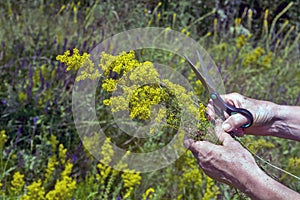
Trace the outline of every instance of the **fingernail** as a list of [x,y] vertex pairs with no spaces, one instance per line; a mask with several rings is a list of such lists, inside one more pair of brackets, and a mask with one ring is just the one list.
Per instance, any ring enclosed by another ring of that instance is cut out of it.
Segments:
[[230,131],[231,127],[229,123],[224,123],[222,126],[223,130],[226,131]]

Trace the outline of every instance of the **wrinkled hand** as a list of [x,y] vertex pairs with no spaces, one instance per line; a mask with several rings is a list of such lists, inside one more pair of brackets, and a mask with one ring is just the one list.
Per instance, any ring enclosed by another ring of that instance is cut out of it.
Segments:
[[254,159],[250,153],[245,149],[227,133],[222,130],[221,126],[221,122],[218,122],[216,128],[215,133],[218,138],[222,144],[218,145],[213,144],[207,141],[196,141],[192,139],[185,139],[184,143],[187,148],[192,151],[200,166],[204,171],[207,175],[214,179],[233,186],[242,190],[249,177],[255,175],[255,173],[259,171],[259,168],[256,164]]
[[[248,122],[248,119],[244,116],[240,114],[235,114],[230,116],[226,116],[227,118],[223,123],[222,128],[223,126],[224,131],[228,132],[232,131],[238,136],[243,136],[244,133],[248,134],[261,135],[268,135],[270,127],[273,122],[276,110],[275,108],[275,104],[271,102],[252,99],[244,96],[237,93],[230,93],[232,94],[221,95],[225,102],[229,104],[238,108],[243,108],[248,110],[253,114],[254,120],[252,126],[244,129],[240,127]],[[211,117],[209,118],[214,118],[214,113],[213,102],[211,99],[207,107],[207,114]]]

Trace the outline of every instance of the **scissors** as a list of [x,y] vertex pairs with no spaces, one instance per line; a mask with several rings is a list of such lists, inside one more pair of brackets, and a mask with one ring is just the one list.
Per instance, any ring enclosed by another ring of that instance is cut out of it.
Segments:
[[241,126],[241,128],[247,128],[251,126],[253,122],[253,115],[246,109],[241,108],[237,108],[231,105],[224,102],[224,101],[216,90],[214,86],[210,84],[213,83],[211,78],[207,71],[207,69],[201,56],[199,52],[200,51],[197,51],[197,55],[200,62],[201,66],[205,73],[206,77],[204,78],[190,59],[186,56],[185,57],[197,77],[202,83],[209,92],[210,94],[210,98],[212,99],[214,108],[216,113],[223,121],[227,118],[225,116],[225,112],[229,115],[237,114],[237,113],[241,114],[247,118],[248,119],[248,123]]

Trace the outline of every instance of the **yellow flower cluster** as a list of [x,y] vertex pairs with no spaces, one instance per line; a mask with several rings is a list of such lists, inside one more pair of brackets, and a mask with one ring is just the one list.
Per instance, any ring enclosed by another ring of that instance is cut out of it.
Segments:
[[243,61],[243,66],[245,66],[251,64],[258,64],[256,65],[264,67],[266,68],[270,67],[270,64],[273,57],[273,53],[271,52],[269,52],[266,54],[264,49],[260,47],[256,47],[251,53],[247,54]]
[[[194,94],[191,92],[187,93],[185,88],[168,80],[161,80],[160,75],[152,63],[148,61],[144,62],[139,62],[135,57],[134,51],[127,52],[129,53],[123,52],[116,56],[102,52],[99,66],[103,71],[103,77],[102,88],[108,92],[113,92],[120,88],[123,95],[116,96],[112,96],[108,99],[103,100],[103,104],[111,107],[111,112],[125,111],[129,111],[130,115],[130,118],[143,121],[151,119],[151,114],[155,105],[160,105],[160,107],[169,108],[156,110],[159,115],[155,119],[156,123],[160,123],[160,120],[165,120],[170,127],[177,127],[180,123],[180,114],[183,103],[191,115],[191,117],[198,119],[200,124],[207,121],[204,116],[205,108],[201,103],[199,108],[192,99]],[[89,59],[89,55],[85,53],[81,57],[78,50],[74,49],[71,57],[69,50],[63,55],[58,56],[57,59],[68,66],[67,70],[81,68],[82,65],[87,59],[89,64],[85,68],[91,70],[82,70],[86,73],[85,78],[78,78],[82,80],[95,74],[92,63]],[[100,76],[97,70],[96,74]],[[82,73],[79,77],[83,77]],[[205,127],[200,125],[199,125],[199,127]]]
[[155,121],[158,123],[162,122],[165,117],[166,117],[167,113],[167,109],[164,107],[161,108],[160,107],[157,113],[157,116],[155,117]]
[[26,93],[21,91],[21,92],[18,93],[18,97],[20,101],[21,102],[25,102],[27,99],[27,94]]
[[130,51],[129,53],[123,52],[120,55],[116,56],[111,55],[104,52],[102,52],[99,67],[101,67],[104,72],[104,76],[108,78],[112,78],[117,79],[121,77],[118,75],[124,75],[135,67],[140,66],[140,63],[135,59],[135,55],[134,51]]
[[203,198],[201,199],[204,200],[217,199],[217,195],[220,193],[219,188],[215,185],[214,181],[210,177],[206,176],[206,190]]
[[201,81],[197,78],[195,73],[191,72],[190,74],[189,72],[188,79],[192,86],[194,91],[196,92],[194,93],[198,96],[201,96],[205,90],[205,89]]
[[[76,188],[76,181],[71,178],[70,176],[73,168],[73,164],[68,159],[66,162],[66,155],[67,149],[61,143],[57,149],[58,139],[53,135],[51,135],[49,141],[51,145],[53,155],[49,158],[47,167],[45,170],[44,180],[40,179],[31,183],[31,184],[26,187],[26,192],[21,198],[21,200],[27,200],[31,199],[40,200],[50,200],[67,199],[71,198]],[[60,173],[60,177],[54,177],[58,179],[55,184],[53,189],[47,192],[44,187],[46,185],[51,184],[54,179],[53,174],[57,171],[59,171],[59,166],[64,166],[64,170]]]
[[24,175],[19,172],[15,172],[17,173],[14,173],[13,178],[11,182],[11,189],[10,187],[12,194],[18,195],[16,194],[18,194],[22,191],[25,183],[24,179]]
[[[184,104],[193,118],[194,116],[200,123],[207,121],[204,115],[205,111],[205,107],[200,103],[200,108],[191,100],[195,93],[187,92],[185,88],[166,79],[162,80],[160,79],[160,75],[151,62],[138,63],[134,56],[134,52],[122,53],[118,56],[114,56],[103,53],[102,56],[101,66],[107,79],[103,81],[102,88],[109,92],[114,92],[117,88],[117,84],[119,85],[123,92],[121,96],[113,96],[103,101],[103,104],[111,107],[111,111],[115,112],[127,110],[130,114],[130,118],[140,120],[150,120],[152,116],[151,113],[153,106],[158,105],[165,106],[162,109],[156,110],[158,114],[155,118],[156,123],[160,123],[164,118],[169,126],[175,128],[180,124],[180,120],[179,116],[181,108]],[[123,76],[121,80],[119,74],[125,75],[129,70],[131,70],[128,76]],[[155,131],[152,126],[149,132],[153,132]],[[203,89],[202,84],[199,88]],[[199,125],[199,127],[205,127],[200,125]]]
[[57,159],[56,155],[53,155],[48,161],[47,167],[46,169],[44,182],[47,183],[51,178],[56,168],[56,166],[60,163],[57,160]]
[[124,174],[123,172],[122,177],[124,182],[124,186],[123,186],[126,191],[124,197],[125,199],[129,197],[131,193],[135,186],[140,184],[142,179],[139,172],[135,172],[134,170],[124,170]]
[[264,147],[270,149],[270,148],[274,148],[276,146],[271,142],[266,140],[265,138],[253,139],[250,137],[248,137],[242,140],[246,142],[245,143],[251,152],[256,154],[258,152],[264,148]]
[[60,144],[59,147],[58,151],[59,149],[59,156],[60,162],[61,164],[65,164],[66,159],[66,155],[67,149],[63,147],[65,146],[62,144]]
[[300,176],[300,157],[293,157],[289,159],[288,166],[287,168],[289,172],[293,173],[298,176]]
[[117,81],[115,79],[109,78],[110,79],[105,79],[103,82],[102,87],[103,89],[109,92],[114,92],[117,88]]
[[247,44],[248,40],[251,38],[251,34],[247,36],[243,34],[239,35],[235,40],[236,40],[236,45],[237,49],[240,49]]
[[[111,140],[110,138],[106,138],[100,152],[102,158],[97,166],[99,172],[96,176],[96,179],[100,185],[100,197],[103,199],[108,199],[108,194],[115,180],[117,175],[120,174],[120,171],[113,169],[109,164],[111,161],[114,154],[113,148],[111,144]],[[124,197],[125,199],[129,197],[131,193],[135,186],[140,184],[141,178],[140,173],[133,170],[129,170],[125,168],[128,166],[121,161],[127,157],[130,153],[128,150],[126,153],[116,166],[117,169],[123,169],[123,173],[121,176],[123,180],[124,184],[123,185],[123,189],[125,190]]]
[[[150,117],[150,110],[152,105],[158,104],[161,100],[160,98],[163,91],[158,85],[152,86],[154,82],[158,84],[159,74],[155,68],[154,68],[152,63],[147,61],[143,63],[138,62],[135,58],[135,54],[132,50],[128,53],[124,52],[117,56],[113,56],[105,53],[102,53],[100,64],[101,68],[102,68],[107,79],[103,81],[102,88],[108,92],[112,92],[117,89],[116,85],[118,84],[122,86],[124,92],[123,96],[114,96],[109,99],[104,100],[103,103],[110,106],[113,113],[121,110],[130,110],[130,117],[143,120],[148,120]],[[120,75],[125,76],[130,70],[130,74],[124,78],[120,80]],[[151,83],[151,86],[146,84]],[[132,85],[128,85],[129,82]]]
[[150,119],[150,115],[151,107],[160,103],[161,101],[161,97],[165,95],[165,90],[158,87],[146,85],[144,86],[136,89],[132,95],[130,101],[130,116],[132,119],[136,118],[146,120]]
[[[179,194],[176,198],[177,200],[188,199],[217,199],[217,197],[220,192],[219,193],[219,188],[212,179],[211,179],[206,175],[204,173],[201,169],[200,171],[198,165],[193,155],[190,151],[187,151],[180,159],[176,164],[176,167],[178,167],[179,173],[179,177],[175,177],[174,180],[179,181],[178,186],[178,190],[177,194]],[[199,192],[199,188],[205,188],[205,190],[202,194]],[[195,193],[200,196],[193,196]],[[187,196],[190,195],[192,196]]]
[[76,71],[83,66],[85,59],[87,59],[91,56],[89,54],[85,53],[81,56],[79,53],[79,50],[76,48],[73,49],[73,53],[74,54],[70,55],[70,50],[68,50],[62,55],[58,55],[56,58],[56,60],[61,61],[59,62],[65,63],[67,67],[66,71],[74,70]]
[[100,156],[101,154],[102,158],[100,161],[102,163],[108,165],[111,161],[114,154],[113,148],[111,144],[111,140],[110,138],[106,138],[106,140],[104,142],[103,147],[102,145]]
[[111,161],[114,154],[113,148],[111,144],[111,140],[110,138],[106,138],[102,147],[101,146],[101,150],[100,154],[102,158],[97,166],[99,172],[96,176],[97,179],[100,184],[103,185],[105,184],[105,181],[110,174],[112,170],[112,169],[109,165]]
[[62,160],[66,157],[65,153],[65,149],[64,149],[62,144],[61,144],[59,149],[60,151],[60,159],[61,163],[63,161],[65,165],[65,169],[61,172],[61,179],[57,181],[53,190],[49,191],[46,195],[46,199],[48,200],[63,199],[70,199],[73,193],[76,188],[76,181],[71,178],[70,175],[72,171],[73,165],[70,161],[65,162],[65,160]]
[[209,123],[205,116],[206,108],[201,102],[199,102],[199,106],[197,106],[192,97],[195,95],[193,92],[186,92],[185,88],[177,84],[175,84],[168,80],[163,80],[163,82],[166,86],[174,95],[178,100],[178,107],[180,108],[184,106],[188,111],[189,115],[188,117],[190,118],[197,119],[199,123],[197,124],[197,128],[201,130],[201,131],[205,131]]
[[3,185],[0,181],[0,194],[1,196],[4,195],[3,188],[2,189]]
[[[111,112],[125,111],[129,111],[131,119],[148,120],[151,118],[151,111],[154,105],[163,105],[169,109],[163,109],[158,111],[159,115],[155,119],[157,123],[166,117],[166,123],[174,127],[180,123],[179,118],[180,110],[184,102],[192,116],[198,118],[201,124],[202,120],[206,121],[203,110],[200,104],[200,111],[191,99],[193,93],[187,93],[185,89],[177,84],[174,84],[167,80],[160,80],[160,75],[151,62],[140,62],[136,60],[134,51],[127,52],[129,53],[123,52],[116,56],[102,52],[99,66],[103,71],[104,79],[102,83],[102,88],[108,92],[115,92],[119,85],[122,90],[124,95],[116,96],[112,96],[108,99],[103,100],[103,104],[111,107]],[[80,80],[97,76],[98,78],[99,72],[95,72],[94,66],[90,59],[88,54],[84,53],[81,57],[78,50],[74,48],[72,57],[69,51],[67,51],[62,55],[57,56],[57,60],[64,63],[68,66],[67,70],[82,68],[83,63],[90,63],[85,66],[84,72],[86,74],[78,76]]]
[[21,197],[21,200],[45,200],[45,190],[43,186],[42,185],[42,181],[39,179],[38,181],[34,181],[31,185],[27,186],[27,193]]
[[63,172],[62,170],[61,176],[61,180],[58,180],[55,185],[54,189],[50,191],[46,194],[46,199],[49,200],[66,199],[70,199],[72,196],[76,188],[76,181],[71,178],[70,176],[73,166],[73,164],[68,161],[65,166],[65,168]]
[[67,66],[67,71],[74,70],[76,71],[81,68],[79,75],[76,77],[76,81],[84,80],[88,78],[89,79],[94,80],[100,77],[99,70],[95,68],[94,64],[91,60],[90,58],[90,54],[84,53],[81,55],[79,54],[79,50],[76,48],[73,49],[73,53],[74,54],[70,55],[70,51],[68,49],[63,55],[59,55],[55,58],[59,61],[63,63]]
[[154,195],[153,195],[155,191],[153,187],[152,189],[151,187],[147,189],[143,195],[143,200],[147,200],[152,199]]
[[[45,169],[45,174],[44,183],[47,183],[51,178],[55,170],[59,163],[57,159],[56,150],[57,152],[57,145],[59,142],[56,137],[56,136],[52,134],[50,137],[49,141],[51,145],[51,148],[53,155],[49,158],[46,170]],[[60,157],[61,159],[65,159],[65,154],[64,156],[62,152],[60,153],[63,158]],[[62,149],[59,150],[62,151]],[[61,149],[61,146],[60,147]],[[64,164],[64,161],[63,162]]]
[[51,145],[52,151],[53,153],[57,151],[56,150],[57,145],[59,142],[56,137],[55,135],[51,134],[49,141]]
[[2,150],[4,146],[7,141],[7,135],[5,133],[7,132],[5,130],[1,130],[0,133],[0,150]]
[[184,188],[186,187],[186,184],[191,185],[191,184],[196,186],[194,187],[200,187],[202,184],[202,173],[199,172],[198,164],[197,163],[194,157],[190,151],[187,151],[184,155],[184,162],[185,166],[183,167],[182,172],[183,172],[181,176],[182,178],[180,179],[179,188],[183,189]]
[[102,164],[103,163],[99,163],[97,166],[97,167],[99,171],[99,172],[100,173],[96,174],[96,178],[97,180],[100,184],[101,185],[105,185],[105,182],[106,180],[109,176],[112,170],[112,168],[110,166]]
[[263,56],[262,60],[261,65],[266,68],[270,68],[271,66],[271,62],[273,58],[273,54],[270,50],[267,54],[268,55]]

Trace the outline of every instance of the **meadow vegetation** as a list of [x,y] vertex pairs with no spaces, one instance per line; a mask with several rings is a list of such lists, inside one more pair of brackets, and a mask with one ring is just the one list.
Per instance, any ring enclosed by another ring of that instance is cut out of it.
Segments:
[[[102,85],[97,88],[97,97],[100,103],[96,106],[100,125],[106,127],[105,133],[110,136],[99,151],[103,158],[99,161],[92,156],[82,143],[77,134],[72,114],[72,92],[75,82],[88,78],[99,77],[97,73],[76,77],[77,65],[83,57],[87,58],[90,51],[99,43],[110,36],[129,29],[145,27],[160,27],[174,30],[193,38],[207,50],[215,62],[223,78],[226,92],[238,92],[250,97],[272,101],[279,104],[300,105],[300,2],[296,1],[284,4],[280,1],[243,1],[239,4],[229,3],[224,5],[217,1],[175,1],[171,0],[131,1],[41,1],[18,1],[9,0],[0,2],[0,169],[0,199],[12,200],[19,199],[53,200],[58,199],[221,199],[248,199],[241,192],[211,179],[199,168],[192,154],[188,151],[170,166],[153,172],[145,173],[126,169],[119,171],[105,164],[110,162],[115,153],[109,141],[114,141],[130,151],[146,152],[159,148],[168,142],[173,135],[161,134],[151,140],[133,140],[132,144],[138,144],[138,149],[127,144],[129,138],[124,136],[117,126],[111,125],[112,116],[108,108],[114,100],[109,94],[115,90],[117,80],[110,77],[108,71]],[[277,138],[244,136],[241,140],[252,152],[275,165],[300,177],[300,145],[295,142]],[[171,92],[158,85],[147,86],[131,93],[138,99],[142,96],[151,94],[151,101],[131,101],[131,118],[138,120],[147,120],[150,115],[147,111],[150,107],[163,101],[173,105],[170,111],[161,109],[159,113],[166,114],[171,126],[165,128],[171,133],[178,124],[176,113],[178,103],[173,96],[180,87],[165,80],[163,85],[171,85],[175,89]],[[186,64],[174,55],[157,50],[153,51],[149,50],[147,55],[140,51],[123,53],[116,59],[125,60],[124,68],[117,70],[119,75],[139,65],[148,66],[154,78],[156,72],[151,69],[153,58],[167,65],[171,59],[174,70]],[[300,192],[300,181],[259,161],[260,165],[268,174],[289,187]],[[197,94],[202,92],[194,76],[189,78]],[[205,126],[204,107],[200,104],[199,118],[204,122],[197,128]],[[121,97],[114,97],[121,103]],[[259,7],[252,2],[259,2]]]

